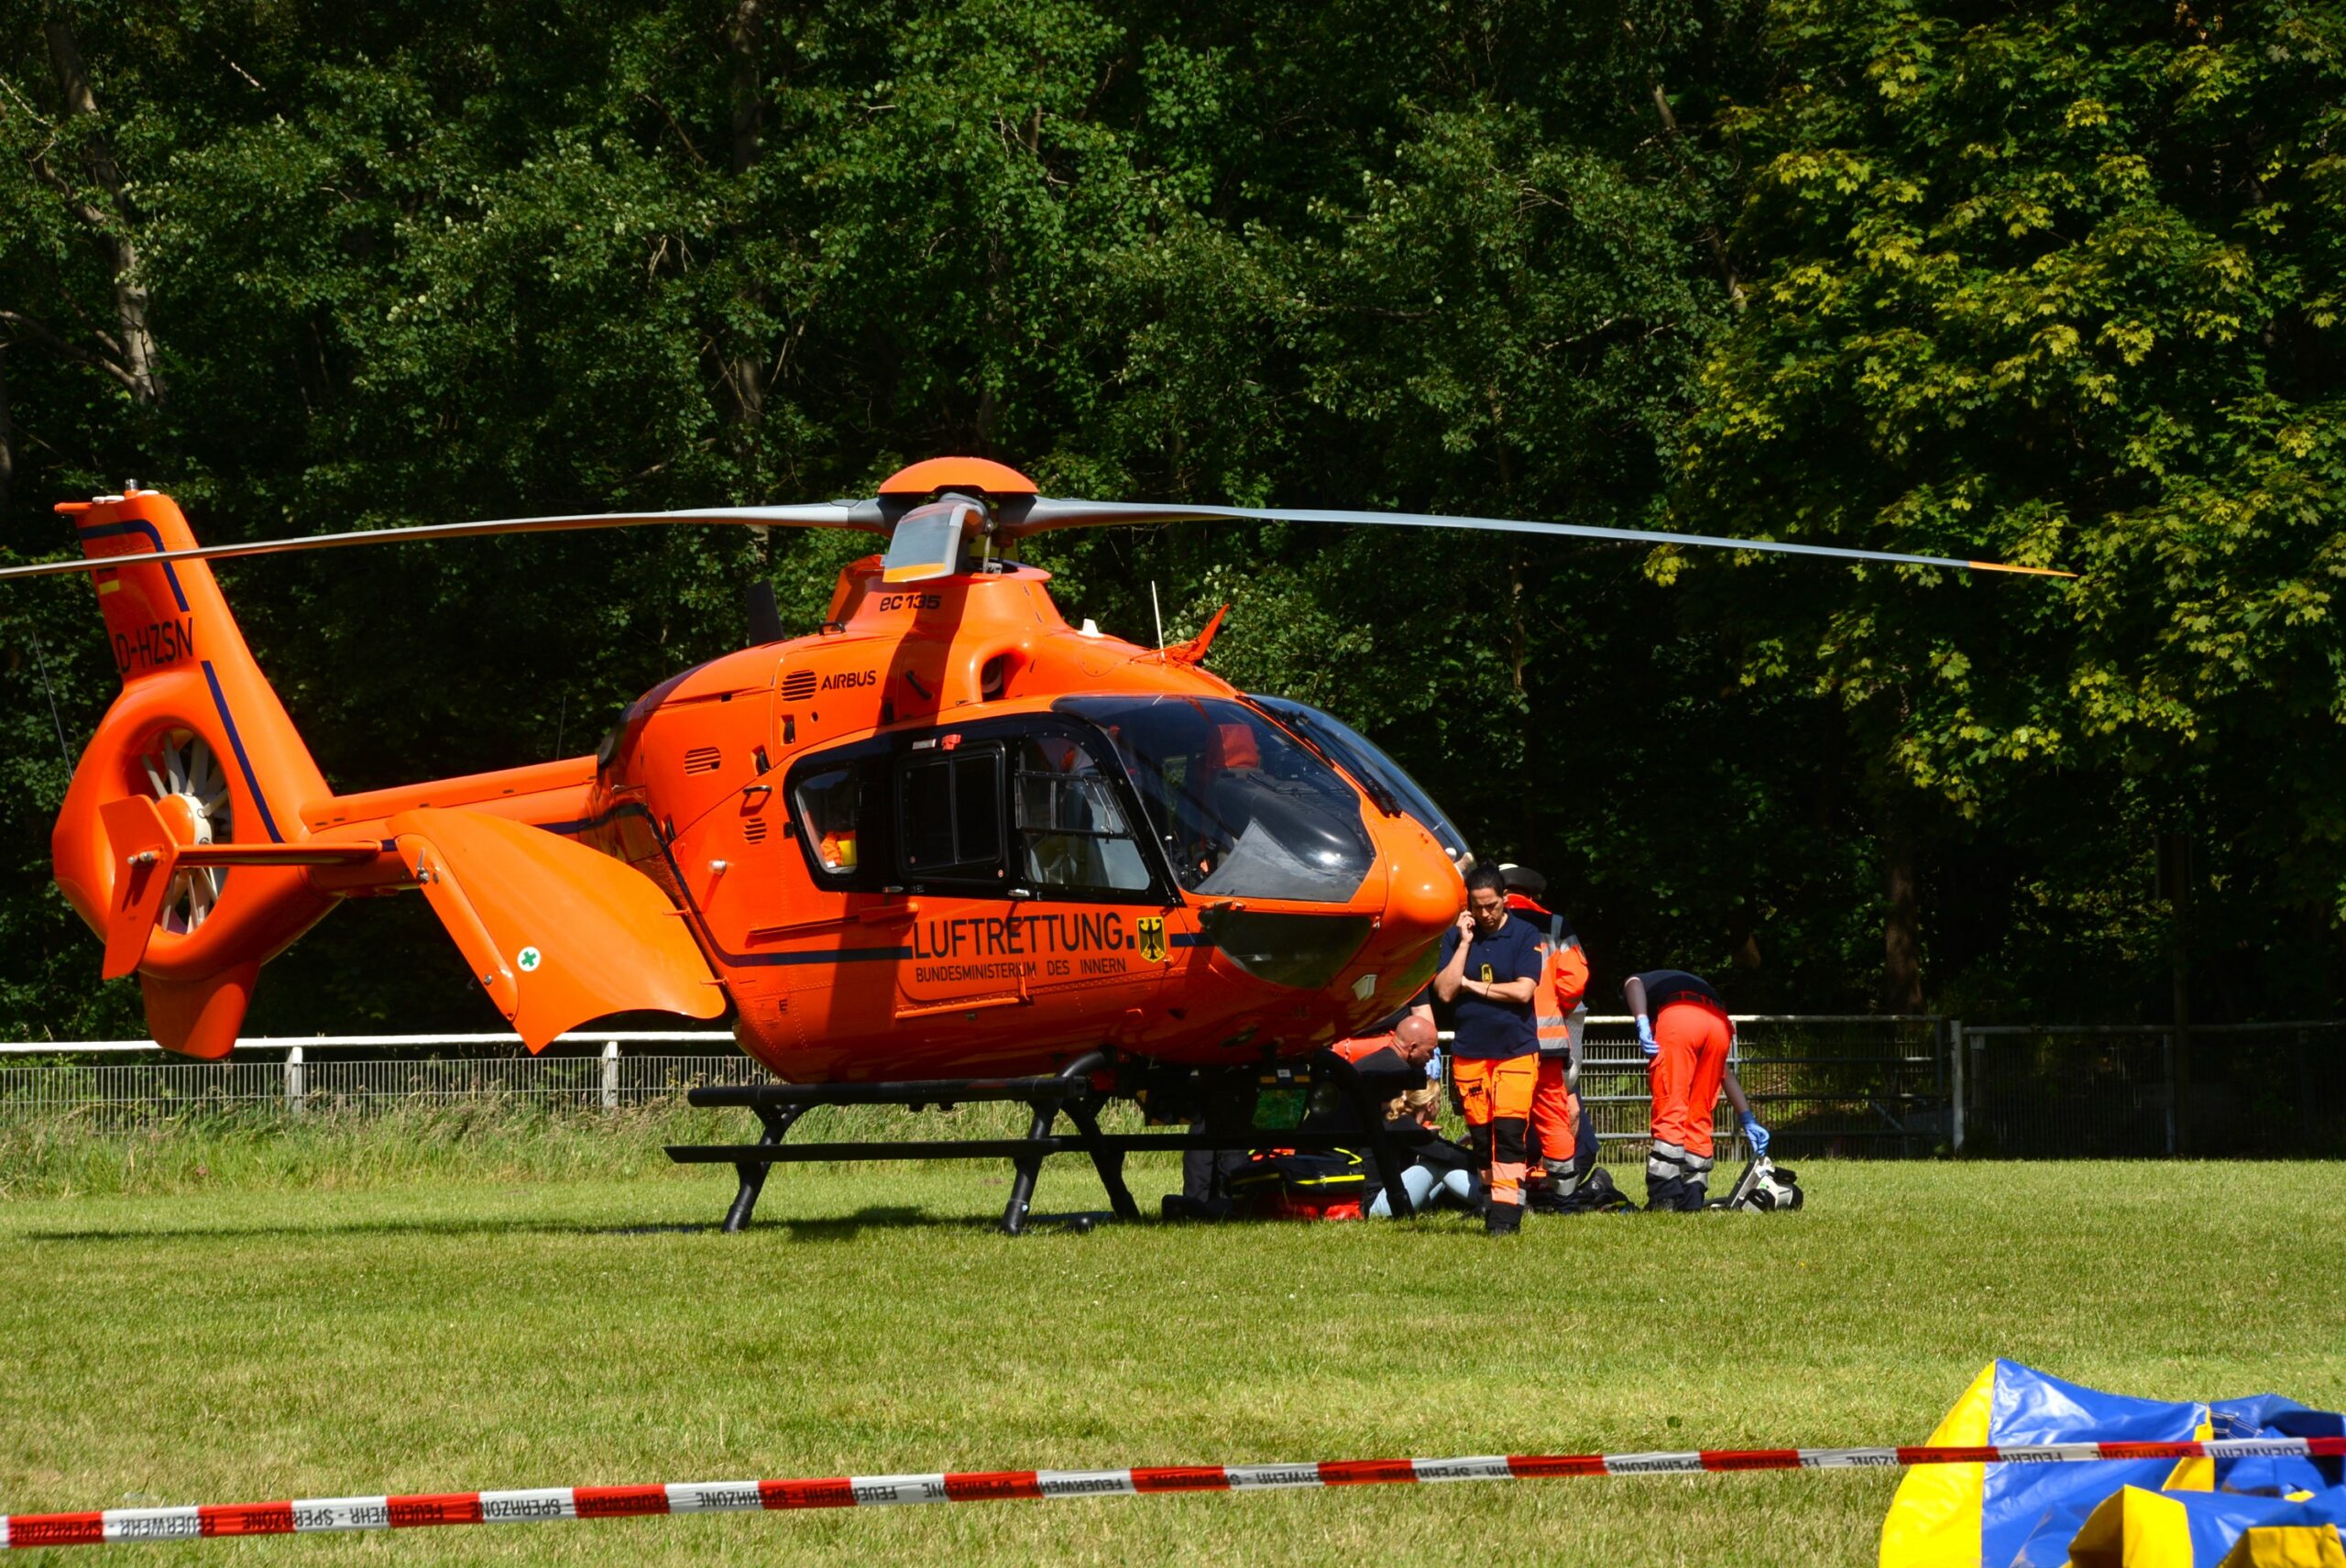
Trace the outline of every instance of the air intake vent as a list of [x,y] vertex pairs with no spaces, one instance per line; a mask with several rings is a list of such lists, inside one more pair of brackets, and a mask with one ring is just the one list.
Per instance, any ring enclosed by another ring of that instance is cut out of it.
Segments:
[[744,823],[743,835],[746,841],[752,844],[763,842],[768,834],[768,823],[762,817],[752,817]]
[[685,753],[684,771],[687,775],[715,772],[720,766],[720,752],[718,748],[705,746],[691,749]]
[[781,686],[781,698],[786,702],[804,701],[817,693],[817,674],[812,670],[801,669],[790,673],[784,680]]

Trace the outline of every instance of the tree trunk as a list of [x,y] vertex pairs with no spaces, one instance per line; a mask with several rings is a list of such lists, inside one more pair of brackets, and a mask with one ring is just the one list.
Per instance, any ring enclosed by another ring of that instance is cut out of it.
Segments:
[[1891,1013],[1916,1014],[1924,1010],[1919,932],[1919,893],[1914,865],[1913,838],[1907,824],[1893,817],[1891,826],[1883,838],[1886,894],[1884,1003]]
[[1519,699],[1525,692],[1525,670],[1528,655],[1528,633],[1524,608],[1523,562],[1519,556],[1510,559],[1508,604],[1509,622],[1509,663],[1512,689]]
[[975,438],[977,454],[989,456],[996,455],[995,436],[1002,416],[1002,399],[984,358],[991,356],[1001,341],[1000,324],[1005,313],[1003,302],[1007,268],[1004,249],[998,234],[990,231],[986,236],[987,264],[987,289],[983,333],[984,352],[978,367],[979,397],[975,413]]
[[[1521,756],[1526,775],[1535,781],[1532,787],[1518,791],[1520,827],[1518,852],[1522,863],[1537,865],[1540,851],[1540,805],[1548,794],[1540,767],[1547,759],[1542,742],[1546,735],[1545,727],[1534,723],[1524,726]],[[1529,649],[1525,604],[1524,564],[1520,556],[1513,556],[1509,564],[1509,660],[1512,686],[1520,710],[1526,707],[1526,671]]]
[[[762,143],[763,111],[763,82],[760,58],[762,35],[762,0],[739,0],[726,28],[730,93],[729,168],[738,183],[754,167]],[[732,403],[729,422],[740,427],[754,424],[762,415],[767,391],[765,362],[762,345],[737,342],[727,358],[725,379]],[[753,282],[744,284],[743,298],[753,305],[762,305],[762,291]],[[740,225],[734,225],[733,237],[738,256],[743,237]]]
[[12,423],[5,360],[7,344],[0,341],[0,527],[5,527],[11,510],[15,471]]
[[738,176],[747,172],[758,156],[762,126],[762,75],[760,60],[762,25],[760,0],[739,0],[728,29],[731,113],[730,170]]
[[[1703,236],[1733,309],[1739,313],[1745,310],[1748,301],[1724,237],[1715,225],[1705,224]],[[1694,173],[1678,148],[1683,136],[1663,84],[1657,78],[1651,82],[1651,96],[1664,130],[1664,142],[1678,163],[1682,174],[1691,178]]]
[[[90,179],[108,196],[111,212],[77,200],[75,209],[107,254],[112,279],[119,342],[119,359],[136,400],[148,406],[160,406],[164,394],[150,323],[150,301],[139,273],[139,260],[125,209],[121,176],[107,137],[100,132],[86,140],[83,163]],[[51,18],[43,23],[53,70],[69,116],[95,119],[99,113],[88,73],[71,28],[62,18]]]
[[2190,838],[2181,831],[2162,834],[2158,858],[2164,889],[2170,905],[2170,943],[2173,1025],[2170,1068],[2170,1090],[2175,1134],[2175,1154],[2192,1154],[2196,1099],[2192,1086],[2192,1021],[2189,973],[2191,902],[2194,881]]
[[1738,971],[1755,972],[1763,968],[1763,956],[1757,939],[1758,911],[1749,904],[1738,905],[1730,927],[1730,963]]

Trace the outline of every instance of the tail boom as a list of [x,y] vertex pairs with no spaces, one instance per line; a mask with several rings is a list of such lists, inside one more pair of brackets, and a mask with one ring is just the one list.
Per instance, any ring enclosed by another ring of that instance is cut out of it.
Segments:
[[342,899],[421,887],[491,997],[535,1051],[565,1029],[611,1012],[659,1009],[706,1019],[724,1011],[725,993],[673,905],[641,872],[578,844],[597,770],[593,756],[348,795],[334,795],[245,641],[204,560],[154,558],[197,547],[184,517],[167,495],[137,491],[59,509],[73,519],[86,557],[106,563],[90,573],[123,687],[80,761],[51,838],[56,878],[70,903],[104,942],[104,976],[138,975],[153,1037],[176,1053],[217,1058],[233,1047],[260,969]]

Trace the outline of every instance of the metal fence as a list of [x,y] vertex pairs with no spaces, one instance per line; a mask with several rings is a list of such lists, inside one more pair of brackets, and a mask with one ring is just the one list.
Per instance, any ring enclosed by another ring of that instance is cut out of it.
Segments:
[[[1936,1015],[1747,1015],[1736,1014],[1736,1073],[1771,1138],[1771,1155],[1790,1162],[1820,1156],[1911,1157],[1948,1151],[1950,1135],[1947,1093],[1948,1020]],[[1607,1157],[1642,1159],[1650,1124],[1649,1063],[1641,1053],[1629,1015],[1590,1017],[1584,1036],[1579,1088]],[[1716,1109],[1716,1160],[1740,1164],[1749,1152],[1723,1097]]]
[[[2346,1021],[2198,1026],[2181,1038],[2161,1026],[1968,1025],[1938,1015],[1738,1015],[1738,1074],[1787,1163],[1817,1157],[2149,1157],[2174,1155],[2331,1157],[2346,1155]],[[0,1044],[0,1124],[69,1119],[89,1126],[135,1125],[204,1113],[368,1113],[398,1108],[501,1102],[608,1110],[672,1101],[694,1084],[758,1082],[768,1075],[721,1031],[590,1032],[565,1036],[541,1057],[524,1055],[514,1035],[374,1036],[242,1040],[228,1060],[193,1063],[166,1057],[148,1041]],[[1641,1159],[1649,1118],[1648,1069],[1628,1016],[1596,1016],[1586,1026],[1580,1086],[1608,1159]],[[1748,1153],[1722,1102],[1716,1158],[1729,1165]]]
[[697,1084],[754,1082],[769,1077],[762,1067],[740,1053],[727,1032],[636,1032],[564,1036],[542,1056],[527,1056],[514,1035],[345,1036],[240,1041],[230,1058],[199,1062],[169,1058],[145,1040],[0,1046],[0,1124],[69,1117],[94,1125],[130,1124],[173,1117],[267,1110],[294,1115],[325,1113],[357,1113],[454,1103],[499,1102],[611,1109],[667,1100]]
[[2121,1157],[2189,1156],[2331,1157],[2346,1155],[2346,1021],[2196,1026],[2182,1036],[2162,1026],[1954,1026],[1957,1047],[1949,1063],[1954,1147],[1959,1152],[1979,1156]]
[[[145,1040],[0,1046],[0,1123],[68,1117],[99,1127],[230,1111],[364,1113],[400,1107],[494,1101],[609,1109],[665,1100],[696,1084],[759,1081],[768,1075],[722,1032],[680,1031],[566,1035],[542,1057],[521,1054],[515,1035],[392,1036],[241,1040],[231,1058],[213,1063],[170,1059]],[[1739,1016],[1739,1073],[1787,1158],[1822,1154],[1928,1155],[1944,1144],[1943,1020],[1933,1017]],[[1581,1085],[1609,1157],[1641,1158],[1648,1118],[1647,1067],[1628,1016],[1591,1019]],[[1742,1158],[1740,1138],[1724,1139],[1720,1158]],[[1722,1131],[1736,1124],[1722,1110]]]

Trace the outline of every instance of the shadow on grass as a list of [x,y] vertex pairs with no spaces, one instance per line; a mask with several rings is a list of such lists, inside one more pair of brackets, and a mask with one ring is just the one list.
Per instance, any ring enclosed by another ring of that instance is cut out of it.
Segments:
[[[362,1236],[658,1236],[682,1234],[723,1234],[719,1223],[671,1223],[625,1225],[601,1225],[536,1220],[397,1219],[338,1222],[326,1215],[314,1223],[37,1230],[22,1232],[21,1240],[63,1244],[150,1243],[159,1239],[258,1240]],[[850,1215],[810,1218],[778,1218],[753,1222],[747,1235],[784,1234],[795,1243],[853,1242],[866,1231],[893,1232],[922,1231],[982,1233],[999,1230],[998,1215],[943,1215],[904,1205],[868,1206]],[[1058,1214],[1029,1213],[1029,1229],[1083,1231],[1113,1219],[1104,1212]]]

